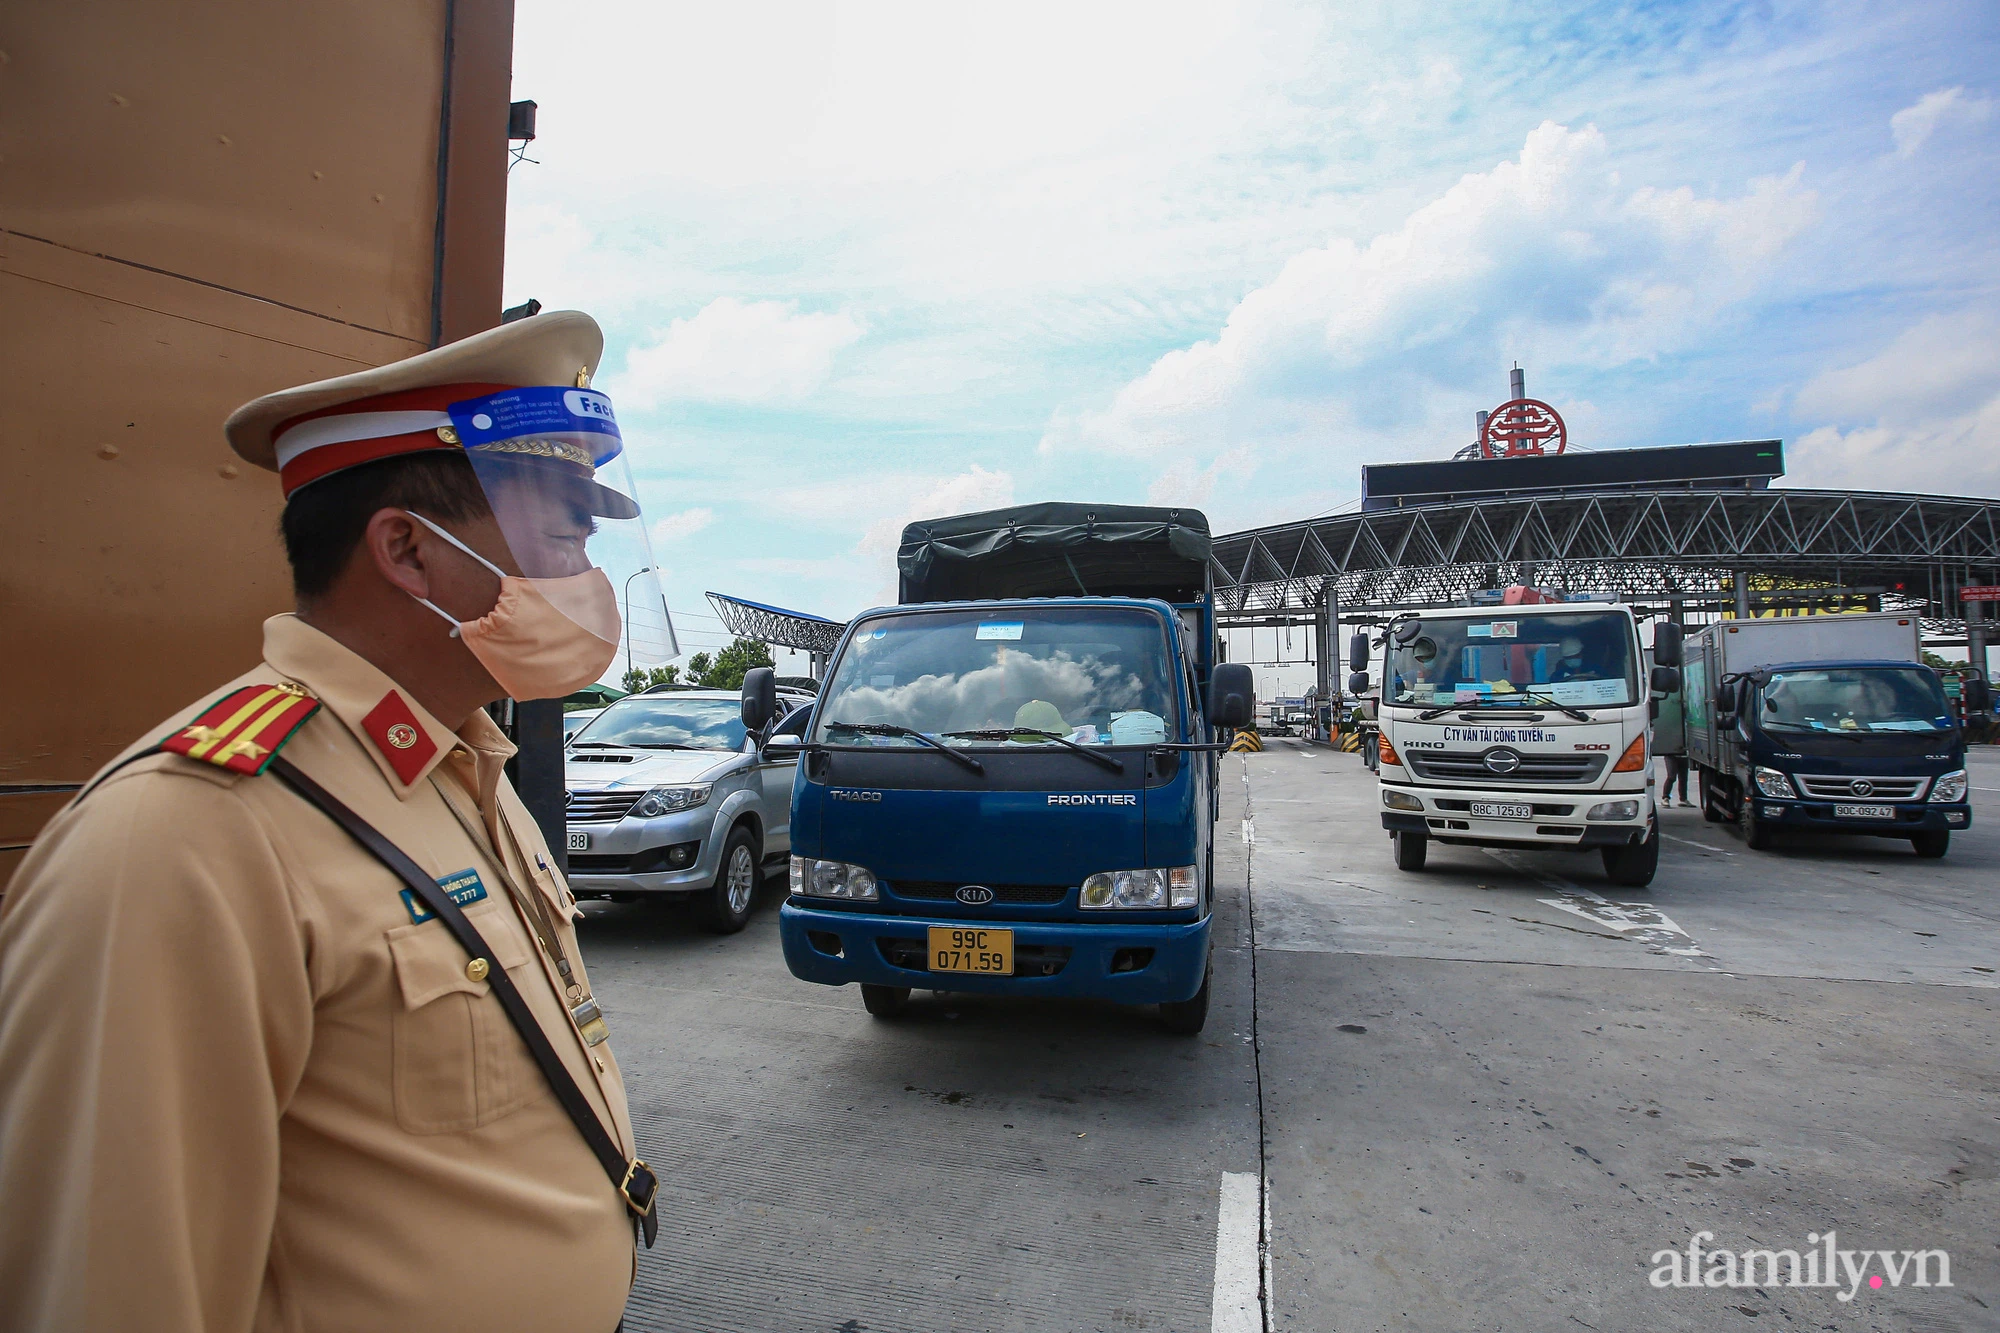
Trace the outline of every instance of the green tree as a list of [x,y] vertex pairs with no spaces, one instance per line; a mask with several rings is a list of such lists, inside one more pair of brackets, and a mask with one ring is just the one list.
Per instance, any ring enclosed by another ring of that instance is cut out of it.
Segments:
[[705,678],[711,667],[711,659],[706,652],[694,654],[687,662],[687,675],[689,683],[702,686],[706,683]]
[[648,669],[634,668],[626,673],[622,679],[623,688],[629,693],[638,693],[653,686],[679,684],[680,668],[672,664]]
[[717,653],[711,664],[703,653],[689,660],[690,675],[699,671],[699,683],[708,688],[731,690],[739,689],[748,670],[755,667],[773,667],[775,663],[767,646],[758,641],[739,637]]

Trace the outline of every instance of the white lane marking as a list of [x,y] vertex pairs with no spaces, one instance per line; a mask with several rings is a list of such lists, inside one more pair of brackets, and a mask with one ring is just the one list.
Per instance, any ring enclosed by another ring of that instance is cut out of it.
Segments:
[[1975,786],[1971,789],[1986,792],[2000,792],[2000,788],[1994,788]]
[[1244,844],[1254,844],[1254,820],[1245,818],[1241,822],[1241,839]]
[[1702,959],[1712,957],[1697,946],[1690,936],[1661,911],[1647,903],[1615,903],[1582,886],[1532,865],[1514,853],[1487,847],[1486,853],[1509,867],[1557,891],[1559,898],[1537,901],[1571,913],[1645,945],[1661,954]]
[[1262,1333],[1264,1326],[1261,1295],[1268,1296],[1268,1253],[1264,1239],[1270,1230],[1267,1199],[1260,1204],[1260,1179],[1256,1173],[1223,1173],[1221,1177],[1215,1257],[1211,1333]]
[[1684,838],[1662,832],[1660,836],[1673,841],[1728,856],[1734,856],[1736,853],[1694,840]]

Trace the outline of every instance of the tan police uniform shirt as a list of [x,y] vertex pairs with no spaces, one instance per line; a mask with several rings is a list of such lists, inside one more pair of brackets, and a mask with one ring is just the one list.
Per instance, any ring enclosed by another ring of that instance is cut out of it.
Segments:
[[[270,775],[247,776],[164,753],[125,766],[48,825],[0,901],[0,1328],[12,1331],[455,1330],[608,1333],[618,1324],[634,1271],[633,1230],[626,1209],[484,982],[467,979],[467,956],[438,919],[417,922],[394,877],[321,812]],[[454,735],[359,656],[288,614],[265,623],[265,663],[230,686],[295,681],[324,703],[282,752],[437,878],[475,871],[485,896],[463,904],[622,1150],[634,1153],[623,1084],[609,1044],[585,1045],[515,892],[539,895],[580,978],[571,900],[531,819],[500,771],[514,749],[482,712]],[[381,734],[383,716],[414,717],[396,754]],[[200,706],[163,725],[147,746],[199,714]]]

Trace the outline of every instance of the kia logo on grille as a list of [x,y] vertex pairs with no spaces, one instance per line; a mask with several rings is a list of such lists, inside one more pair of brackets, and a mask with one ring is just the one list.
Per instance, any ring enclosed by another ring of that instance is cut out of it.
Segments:
[[1488,751],[1483,757],[1483,764],[1494,774],[1511,774],[1520,767],[1521,757],[1518,753],[1508,749],[1499,748]]
[[975,885],[966,885],[958,888],[955,895],[959,902],[969,905],[984,905],[993,901],[995,895],[989,887]]
[[1850,783],[1850,791],[1853,796],[1864,797],[1871,795],[1875,789],[1873,784],[1869,781],[1857,779]]

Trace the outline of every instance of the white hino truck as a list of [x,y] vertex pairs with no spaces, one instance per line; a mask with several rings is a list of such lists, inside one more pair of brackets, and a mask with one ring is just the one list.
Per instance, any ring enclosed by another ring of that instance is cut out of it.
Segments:
[[[1597,849],[1609,880],[1627,888],[1648,885],[1658,867],[1659,843],[1649,736],[1655,698],[1679,688],[1680,627],[1656,625],[1653,666],[1648,669],[1631,608],[1611,602],[1548,601],[1534,589],[1508,589],[1502,605],[1429,610],[1392,618],[1379,640],[1379,784],[1382,823],[1393,843],[1395,864],[1405,871],[1422,871],[1430,842],[1481,847]],[[1350,649],[1351,688],[1358,690],[1372,654],[1366,632],[1355,634]]]

